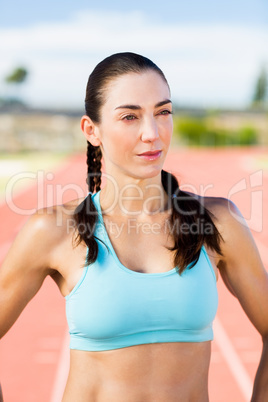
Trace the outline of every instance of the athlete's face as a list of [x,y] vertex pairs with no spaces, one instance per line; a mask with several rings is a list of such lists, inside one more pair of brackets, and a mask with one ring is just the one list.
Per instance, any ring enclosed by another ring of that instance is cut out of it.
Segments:
[[114,80],[108,84],[105,92],[106,100],[101,109],[101,122],[97,125],[96,134],[100,140],[107,173],[112,174],[115,178],[117,173],[140,179],[154,177],[160,173],[170,144],[173,129],[172,110],[172,105],[170,101],[170,91],[164,79],[154,71],[148,71],[141,74],[132,73],[126,74]]

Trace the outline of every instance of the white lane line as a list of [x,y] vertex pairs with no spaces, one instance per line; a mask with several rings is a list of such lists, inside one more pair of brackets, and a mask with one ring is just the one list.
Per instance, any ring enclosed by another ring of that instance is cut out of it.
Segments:
[[247,402],[250,400],[252,392],[253,386],[252,381],[232,343],[223,326],[221,322],[217,316],[214,322],[214,326],[215,341],[217,345],[220,350],[223,357],[237,384],[246,401]]
[[55,379],[51,397],[50,402],[58,402],[62,401],[62,399],[67,379],[68,375],[70,362],[69,361],[69,334],[66,330],[63,341],[59,360],[58,365],[57,371]]

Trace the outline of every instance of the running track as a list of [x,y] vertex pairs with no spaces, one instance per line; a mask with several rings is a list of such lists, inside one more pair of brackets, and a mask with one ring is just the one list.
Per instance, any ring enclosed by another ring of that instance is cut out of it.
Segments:
[[[64,308],[64,301],[53,282],[48,278],[37,295],[30,303],[7,335],[0,342],[0,376],[3,388],[5,402],[60,402],[68,368],[68,339]],[[198,193],[207,195],[227,197],[235,202],[249,223],[266,269],[268,264],[268,171],[260,171],[254,162],[256,156],[268,155],[268,148],[253,148],[248,150],[236,149],[203,150],[193,149],[171,150],[165,165],[166,169],[172,171],[178,178],[184,188]],[[230,295],[220,280],[218,285],[220,301],[218,313],[214,327],[215,339],[212,345],[212,354],[209,384],[211,402],[242,402],[249,401],[251,388],[261,349],[261,338],[249,322],[236,299]],[[86,190],[84,185],[85,157],[78,155],[71,158],[56,171],[53,180],[49,175],[43,183],[28,188],[15,197],[13,206],[14,212],[4,202],[0,207],[0,219],[2,229],[0,235],[0,262],[2,261],[14,237],[27,218],[18,211],[62,201],[56,195],[55,189],[62,194],[63,201],[83,195]],[[265,223],[262,229],[256,224]],[[259,205],[261,195],[263,208]]]

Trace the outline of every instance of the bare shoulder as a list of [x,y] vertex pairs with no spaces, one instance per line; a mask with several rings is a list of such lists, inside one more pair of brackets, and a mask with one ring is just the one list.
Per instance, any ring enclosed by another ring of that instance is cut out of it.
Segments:
[[223,249],[227,252],[227,249],[234,246],[239,242],[242,247],[246,247],[253,242],[253,238],[250,229],[247,224],[246,220],[236,204],[228,198],[220,197],[202,197],[204,205],[208,211],[212,213],[212,218],[221,235],[223,240],[222,245]]
[[72,221],[73,223],[73,216],[75,209],[79,204],[82,200],[77,199],[61,205],[56,205],[49,207],[37,210],[28,220],[26,224],[26,230],[37,235],[39,235],[45,238],[50,242],[57,242],[63,236],[67,234],[67,228],[68,224]]
[[203,196],[189,192],[185,192],[188,194],[194,197],[211,212],[214,214],[217,219],[223,218],[228,216],[228,212],[233,209],[237,208],[233,202],[227,198],[222,197],[204,196]]
[[245,219],[237,206],[234,202],[227,198],[222,197],[202,196],[187,192],[188,194],[193,196],[197,198],[201,205],[203,205],[211,214],[213,221],[217,228],[220,232],[224,240],[227,240],[229,235],[237,235],[242,232],[249,230]]
[[29,231],[32,232],[38,233],[42,236],[47,237],[49,241],[57,241],[63,236],[67,234],[68,225],[73,224],[73,217],[75,209],[79,205],[82,200],[80,199],[76,199],[61,205],[56,205],[49,207],[37,210],[29,219],[26,225]]
[[237,205],[228,198],[220,197],[206,197],[189,193],[188,194],[195,196],[204,207],[211,213],[212,220],[219,231],[221,236],[221,248],[223,255],[218,257],[218,267],[229,266],[231,261],[237,259],[240,253],[240,260],[244,255],[246,259],[249,254],[257,256],[258,252],[254,239],[245,219],[242,214]]
[[207,197],[197,196],[198,200],[213,214],[212,218],[222,237],[221,247],[223,254],[221,258],[220,267],[228,271],[228,267],[235,266],[246,266],[250,263],[255,266],[257,265],[263,267],[257,247],[250,229],[245,218],[244,217],[236,204],[229,199],[221,197]]
[[73,234],[75,225],[74,224],[73,214],[76,207],[82,200],[78,199],[62,205],[57,205],[50,207],[37,210],[33,215],[31,215],[16,237],[7,256],[9,260],[17,260],[18,258],[23,261],[25,266],[28,264],[34,268],[35,266],[46,270],[51,271],[50,258],[55,249],[61,245],[65,240]]

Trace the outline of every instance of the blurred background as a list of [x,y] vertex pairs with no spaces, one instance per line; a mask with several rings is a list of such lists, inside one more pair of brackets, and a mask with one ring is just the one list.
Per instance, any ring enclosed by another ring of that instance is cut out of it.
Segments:
[[[47,1],[42,3],[31,0],[1,2],[0,13],[0,192],[2,196],[8,179],[20,170],[47,168],[50,160],[53,167],[70,153],[85,150],[85,142],[80,130],[79,120],[83,113],[85,88],[88,76],[97,63],[114,52],[131,51],[146,55],[162,68],[169,82],[175,107],[173,146],[183,147],[196,146],[222,147],[231,146],[263,146],[268,144],[268,3],[264,0],[228,0],[217,2],[210,0],[169,1],[165,3],[159,0],[145,2],[138,0],[130,4],[120,0],[96,2],[84,0],[74,2],[67,0]],[[261,166],[267,164],[262,159]]]
[[[96,64],[114,52],[132,51],[149,57],[163,70],[170,85],[174,109],[174,134],[167,167],[180,178],[180,183],[194,185],[190,190],[209,189],[209,195],[232,198],[247,219],[266,267],[268,262],[268,97],[268,2],[264,0],[192,0],[184,1],[136,0],[132,2],[103,0],[99,2],[88,0],[46,0],[45,2],[11,0],[0,3],[0,264],[16,234],[38,203],[48,204],[56,202],[54,188],[61,189],[61,201],[77,195],[77,186],[86,191],[85,139],[80,130],[80,119],[84,111],[84,98],[87,79]],[[59,402],[64,387],[68,362],[68,345],[63,300],[52,281],[45,284],[0,345],[0,374],[7,402]],[[210,376],[210,391],[213,402],[248,401],[260,353],[260,340],[236,301],[219,283],[219,293],[223,293],[212,356],[212,368]],[[254,194],[261,197],[259,204],[254,203]]]
[[[229,0],[216,2],[212,0],[169,1],[165,3],[159,0],[145,2],[138,0],[130,4],[120,0],[95,2],[86,0],[77,1],[61,0],[38,3],[31,0],[10,0],[0,4],[0,198],[3,194],[6,184],[10,177],[18,172],[57,166],[67,154],[85,150],[85,140],[80,131],[79,119],[83,113],[85,88],[88,76],[97,63],[114,52],[131,51],[146,55],[162,68],[169,82],[175,107],[173,147],[207,146],[212,147],[241,146],[265,146],[268,142],[268,3],[264,0]],[[262,156],[260,166],[266,167],[266,162]]]
[[11,0],[0,5],[0,151],[2,157],[17,152],[49,151],[64,153],[80,151],[85,145],[79,126],[79,118],[83,112],[85,88],[88,76],[96,64],[105,57],[115,52],[131,51],[146,55],[162,68],[170,84],[175,110],[174,146],[191,146],[266,145],[268,141],[268,80],[268,3],[264,0],[228,0],[217,2],[210,0],[169,1],[165,3],[159,0],[145,2],[138,0],[130,4],[120,0],[95,2],[82,0],[76,2],[59,0],[37,3],[32,0]]

